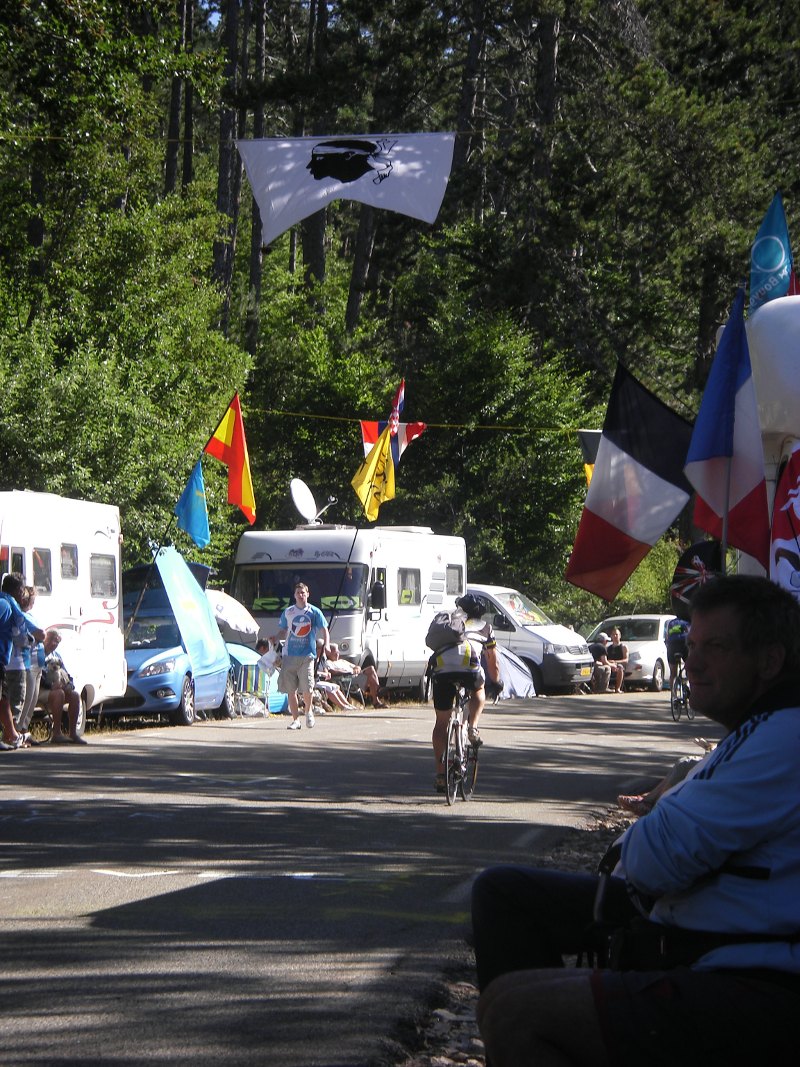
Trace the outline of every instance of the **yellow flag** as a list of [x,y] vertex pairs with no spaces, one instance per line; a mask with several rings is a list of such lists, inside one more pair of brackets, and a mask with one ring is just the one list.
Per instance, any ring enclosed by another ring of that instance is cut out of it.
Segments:
[[395,495],[394,467],[391,449],[390,426],[387,425],[354,477],[351,483],[364,508],[366,518],[370,521],[376,521],[380,506],[384,501],[393,499]]

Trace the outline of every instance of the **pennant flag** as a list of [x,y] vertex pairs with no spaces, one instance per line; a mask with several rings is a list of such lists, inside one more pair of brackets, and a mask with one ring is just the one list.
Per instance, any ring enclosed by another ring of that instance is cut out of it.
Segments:
[[[406,448],[423,433],[427,424],[423,422],[397,423],[397,433],[390,438],[393,461],[395,465],[399,464],[401,458]],[[390,421],[365,421],[360,422],[365,458],[369,453],[387,426],[391,430]]]
[[201,461],[198,460],[180,497],[174,509],[174,513],[178,518],[178,526],[188,534],[199,548],[205,548],[210,542],[210,534],[205,489]]
[[238,393],[236,393],[217,428],[203,451],[228,465],[228,503],[238,506],[252,525],[256,519],[255,502],[252,484],[247,446]]
[[676,567],[670,588],[671,607],[676,616],[687,621],[690,616],[689,610],[692,598],[702,585],[722,573],[721,545],[718,540],[705,540],[691,545],[681,556]]
[[393,499],[395,495],[394,467],[390,442],[390,429],[387,425],[354,477],[351,484],[362,504],[367,520],[373,521],[377,520],[380,505],[385,501]]
[[602,433],[602,431],[596,430],[584,430],[578,429],[578,435],[582,452],[587,485],[591,484],[591,480]]
[[800,598],[800,441],[795,440],[792,450],[778,478],[772,518],[771,547],[769,565],[769,575],[772,580]]
[[[736,296],[729,319],[722,333],[701,402],[686,460],[685,473],[698,495],[693,521],[700,528],[726,543],[747,552],[767,568],[769,559],[769,519],[761,433],[744,319],[744,290],[742,286]],[[727,529],[723,538],[723,519],[727,511]]]
[[268,245],[288,228],[337,199],[348,199],[404,214],[431,223],[436,219],[444,196],[452,164],[455,133],[420,133],[240,140],[236,142],[261,216],[263,244]]
[[639,383],[622,365],[618,363],[594,468],[594,472],[565,577],[572,583],[610,601],[689,500],[691,491],[682,471],[692,427]]
[[751,249],[751,263],[749,313],[753,313],[766,301],[786,295],[789,291],[793,264],[786,218],[780,192],[776,192]]

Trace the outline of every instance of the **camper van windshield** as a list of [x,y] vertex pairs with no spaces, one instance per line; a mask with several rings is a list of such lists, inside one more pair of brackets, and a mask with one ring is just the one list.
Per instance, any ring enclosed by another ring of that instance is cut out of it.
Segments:
[[511,616],[521,625],[544,625],[551,624],[552,620],[532,601],[522,594],[516,591],[506,591],[496,594],[496,598],[500,601]]
[[278,616],[285,608],[294,603],[293,588],[297,581],[303,581],[310,589],[309,600],[324,612],[337,611],[362,611],[366,604],[368,569],[365,564],[335,565],[305,564],[277,564],[266,566],[243,566],[237,569],[234,579],[232,595],[254,614]]

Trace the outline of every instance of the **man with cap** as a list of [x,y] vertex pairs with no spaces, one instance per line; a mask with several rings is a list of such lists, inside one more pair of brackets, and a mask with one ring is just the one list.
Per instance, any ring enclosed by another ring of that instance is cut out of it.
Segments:
[[610,636],[604,632],[600,632],[592,643],[588,646],[594,660],[594,666],[591,685],[594,692],[603,693],[608,691],[612,668],[608,660],[606,651]]

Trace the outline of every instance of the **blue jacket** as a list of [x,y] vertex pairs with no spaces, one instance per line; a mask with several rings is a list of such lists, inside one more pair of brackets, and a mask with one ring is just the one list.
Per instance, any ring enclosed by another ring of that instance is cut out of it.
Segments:
[[787,941],[770,941],[724,946],[701,957],[696,966],[701,969],[732,967],[772,968],[800,973],[800,943],[790,940],[800,933],[800,693],[795,685],[778,687],[760,698],[745,721],[695,766],[687,778],[661,797],[652,812],[632,825],[623,836],[621,872],[639,893],[655,899],[650,918],[687,929],[786,936]]

